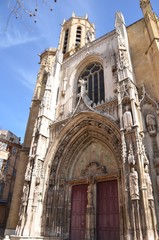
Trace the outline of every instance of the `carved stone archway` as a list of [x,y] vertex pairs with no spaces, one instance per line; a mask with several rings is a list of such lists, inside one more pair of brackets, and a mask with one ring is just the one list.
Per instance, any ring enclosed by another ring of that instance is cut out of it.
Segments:
[[[100,121],[103,119],[91,119],[85,118],[72,126],[71,130],[69,129],[61,141],[52,161],[52,165],[50,170],[50,174],[46,198],[45,199],[45,206],[44,213],[45,218],[44,231],[46,236],[54,236],[69,237],[70,221],[71,199],[71,190],[73,185],[82,184],[88,184],[88,195],[89,195],[91,187],[94,181],[102,181],[110,179],[119,179],[122,166],[121,159],[121,148],[120,135],[116,127],[115,127],[104,119],[104,121]],[[92,236],[87,228],[88,235]],[[88,157],[90,152],[93,156]],[[51,213],[51,208],[54,212]],[[90,221],[90,217],[87,217]],[[93,149],[95,150],[93,154]],[[92,189],[94,189],[93,185]]]

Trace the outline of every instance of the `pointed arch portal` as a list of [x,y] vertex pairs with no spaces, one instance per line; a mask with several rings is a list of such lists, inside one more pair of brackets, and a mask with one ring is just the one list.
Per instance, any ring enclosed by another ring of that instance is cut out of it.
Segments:
[[[44,229],[46,236],[67,236],[72,240],[82,240],[86,239],[95,240],[104,240],[109,238],[109,240],[116,240],[120,239],[119,229],[120,231],[119,211],[120,196],[117,196],[121,186],[120,177],[121,162],[120,159],[120,149],[121,145],[118,131],[115,125],[108,119],[98,116],[98,120],[95,118],[95,113],[89,113],[89,118],[85,112],[85,117],[80,118],[76,117],[73,122],[68,124],[65,128],[65,133],[63,137],[61,134],[58,147],[55,148],[58,149],[53,157],[52,164],[47,192],[46,201],[45,216],[46,216]],[[51,213],[50,209],[54,209],[54,212]]]

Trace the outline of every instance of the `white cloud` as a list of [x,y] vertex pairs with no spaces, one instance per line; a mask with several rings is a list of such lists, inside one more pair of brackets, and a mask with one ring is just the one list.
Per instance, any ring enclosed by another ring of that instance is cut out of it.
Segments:
[[13,69],[16,71],[17,79],[25,86],[32,91],[33,91],[35,85],[36,75],[35,73],[30,71],[31,72],[27,72],[26,68],[25,70],[21,68],[15,68],[17,69]]
[[31,42],[35,42],[37,39],[37,37],[33,36],[33,37],[28,34],[27,32],[22,34],[18,29],[15,29],[9,32],[1,33],[0,32],[0,37],[1,39],[0,44],[0,48],[7,48],[19,45],[25,44]]

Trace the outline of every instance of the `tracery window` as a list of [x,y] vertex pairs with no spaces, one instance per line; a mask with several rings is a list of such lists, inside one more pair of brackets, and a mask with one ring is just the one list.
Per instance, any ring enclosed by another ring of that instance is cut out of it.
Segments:
[[[104,84],[104,77],[103,68],[101,64],[97,62],[95,62],[86,66],[84,70],[82,72],[79,78],[80,79],[84,79],[86,82],[86,89],[88,93],[89,98],[96,104],[101,103],[102,99],[104,102],[105,97]],[[78,86],[78,93],[80,92],[80,88]]]
[[69,29],[66,29],[65,34],[63,48],[63,54],[65,54],[67,50],[68,37],[69,33]]
[[75,46],[78,47],[76,46],[80,45],[81,39],[81,28],[82,27],[78,26],[76,32],[76,41]]

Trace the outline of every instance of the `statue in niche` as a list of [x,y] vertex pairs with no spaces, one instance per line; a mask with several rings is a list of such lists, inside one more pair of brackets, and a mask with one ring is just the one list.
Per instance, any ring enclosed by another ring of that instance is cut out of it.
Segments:
[[131,131],[133,124],[132,116],[131,111],[130,111],[128,106],[126,106],[125,109],[125,111],[123,115],[123,119],[124,129],[127,131],[125,132]]
[[29,185],[27,184],[25,184],[23,188],[23,195],[21,201],[22,199],[22,205],[25,206],[27,205],[27,201],[29,192]]
[[152,184],[149,173],[148,169],[148,165],[146,165],[144,171],[145,169],[145,179],[147,190],[148,198],[149,200],[153,200],[152,185]]
[[129,149],[128,160],[129,164],[131,164],[135,165],[135,160],[133,152],[132,146],[131,143]]
[[32,148],[31,156],[34,158],[36,153],[37,143],[35,141]]
[[146,119],[146,123],[148,131],[150,135],[151,136],[152,136],[156,135],[157,131],[157,127],[156,120],[155,116],[149,113],[148,115],[147,113]]
[[129,177],[130,194],[131,200],[135,200],[139,199],[139,193],[138,178],[138,174],[136,170],[134,170],[136,169],[132,167],[131,170]]

